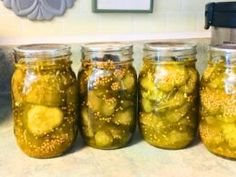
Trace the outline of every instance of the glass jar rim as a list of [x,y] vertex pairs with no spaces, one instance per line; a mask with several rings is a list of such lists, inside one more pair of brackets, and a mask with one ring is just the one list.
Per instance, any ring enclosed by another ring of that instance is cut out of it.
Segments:
[[217,52],[228,53],[232,53],[236,54],[236,44],[232,43],[225,43],[227,44],[222,44],[209,46],[209,51],[212,52]]
[[132,51],[133,47],[131,44],[118,42],[96,42],[92,43],[87,43],[82,45],[82,52],[114,52],[125,51],[123,50],[128,51]]
[[118,63],[126,61],[131,61],[132,59],[133,49],[133,45],[127,43],[117,42],[96,42],[94,43],[87,43],[83,45],[82,46],[82,51],[81,49],[82,54],[82,58],[81,61],[83,62],[87,61],[94,62],[104,62],[111,61],[115,63]]
[[53,58],[63,56],[71,55],[71,47],[67,45],[63,44],[28,44],[26,45],[21,45],[13,49],[13,51],[16,56],[28,58],[36,58],[47,57],[48,60],[48,57]]
[[162,52],[166,51],[174,52],[189,51],[189,53],[194,54],[196,54],[196,44],[191,43],[175,42],[149,42],[144,44],[144,49],[142,50],[147,51]]

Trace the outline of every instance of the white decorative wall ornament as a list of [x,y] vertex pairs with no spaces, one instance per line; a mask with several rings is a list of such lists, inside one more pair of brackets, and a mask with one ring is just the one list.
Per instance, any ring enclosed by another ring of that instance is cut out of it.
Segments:
[[67,9],[72,7],[74,5],[74,1],[76,0],[2,0],[5,6],[8,8],[12,9],[16,15],[26,17],[30,19],[31,20],[50,20],[54,17],[63,15]]

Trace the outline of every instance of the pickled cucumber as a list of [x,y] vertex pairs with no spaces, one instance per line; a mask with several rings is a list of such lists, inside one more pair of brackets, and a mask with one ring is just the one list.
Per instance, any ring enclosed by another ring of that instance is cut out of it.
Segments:
[[196,106],[198,93],[197,94],[198,80],[198,74],[193,64],[185,63],[169,62],[165,64],[155,65],[149,65],[144,63],[144,66],[139,77],[140,91],[140,98],[139,121],[141,133],[146,141],[154,146],[169,149],[178,149],[186,146],[191,143],[196,132],[197,116]]
[[63,57],[56,60],[45,60],[38,62],[37,58],[26,65],[26,63],[20,61],[16,66],[16,72],[12,79],[13,106],[14,118],[14,130],[17,142],[21,149],[29,156],[37,158],[48,158],[58,156],[71,147],[77,135],[77,131],[78,127],[77,122],[77,110],[78,108],[77,87],[75,75],[70,68],[70,62]]
[[97,97],[95,93],[93,91],[89,91],[88,96],[88,107],[94,111],[98,111],[100,110],[103,103],[103,100],[101,98]]
[[186,104],[181,107],[175,108],[177,109],[172,109],[166,112],[166,114],[165,119],[172,123],[180,121],[181,117],[182,118],[187,114],[188,110],[188,105]]
[[112,97],[113,98],[109,98],[104,100],[102,105],[100,109],[102,114],[105,116],[111,116],[115,111],[117,105],[117,101],[116,98]]
[[87,107],[83,107],[81,111],[81,116],[82,114],[81,120],[82,118],[81,122],[82,120],[82,130],[84,135],[88,137],[93,137],[94,135],[92,124],[90,119]]
[[88,78],[87,79],[88,75],[84,70],[80,70],[82,71],[79,71],[78,76],[78,90],[80,95],[82,95],[86,94],[88,87],[88,86],[84,84],[84,80],[85,82]]
[[139,73],[141,74],[139,75],[143,77],[140,77],[140,84],[142,88],[144,88],[146,90],[150,91],[155,90],[156,86],[155,88],[155,84],[153,78],[154,78],[152,73],[148,72],[149,73]]
[[155,78],[157,86],[157,88],[163,91],[168,92],[169,92],[175,88],[173,87],[178,87],[184,85],[186,82],[188,78],[188,74],[184,66],[180,65],[175,65],[177,66],[162,66],[157,68],[156,70],[157,70],[155,74],[156,78]]
[[133,122],[134,113],[134,109],[133,108],[129,108],[131,109],[128,109],[124,111],[119,111],[116,113],[115,114],[113,119],[112,119],[115,124],[120,125],[130,126]]
[[226,68],[222,62],[217,63],[209,63],[207,68],[202,77],[200,94],[201,96],[201,110],[200,133],[201,139],[209,150],[214,153],[222,156],[232,158],[236,158],[236,152],[235,154],[236,144],[236,124],[236,112],[235,93],[235,89],[232,84],[230,88],[230,93],[227,89],[227,84],[228,78],[236,74],[234,70]]
[[38,105],[34,106],[28,111],[27,116],[27,127],[31,133],[37,136],[40,136],[45,135],[50,132],[54,130],[53,129],[57,127],[62,123],[63,117],[63,113],[60,109],[56,108],[47,107],[45,106]]
[[140,113],[140,118],[139,123],[140,121],[141,126],[143,126],[143,128],[149,129],[153,129],[157,131],[159,131],[164,128],[165,128],[165,123],[163,119],[159,116],[155,114],[151,113]]
[[149,91],[141,91],[141,93],[142,97],[146,98],[150,100],[158,103],[163,101],[167,99],[169,96],[169,95],[164,92],[157,89],[152,91],[147,90]]
[[60,87],[59,82],[54,76],[46,75],[42,75],[31,84],[28,89],[27,89],[25,98],[27,102],[34,104],[40,104],[48,106],[59,106],[63,104],[63,96],[61,92],[60,91]]
[[198,82],[198,72],[193,68],[189,68],[188,70],[187,68],[189,78],[186,83],[187,84],[185,84],[179,89],[184,93],[190,94],[193,93],[195,91],[198,85],[197,86]]
[[23,99],[23,90],[24,74],[25,76],[24,72],[20,69],[16,69],[12,77],[12,93],[14,100],[16,104],[22,103]]
[[133,73],[129,73],[129,71],[123,79],[121,83],[122,83],[123,88],[129,92],[133,92],[134,90],[135,85],[136,81],[136,76],[133,75]]
[[113,141],[113,139],[110,133],[108,132],[102,131],[98,131],[95,135],[95,141],[97,146],[100,147],[107,147],[111,146],[111,145]]
[[152,102],[150,100],[143,98],[141,101],[141,103],[143,111],[148,112],[146,113],[152,112],[153,108]]
[[86,81],[80,77],[78,82],[82,85],[87,85],[88,87],[86,91],[80,95],[82,99],[80,106],[81,111],[82,109],[81,118],[81,127],[82,135],[88,145],[101,149],[112,149],[119,148],[127,144],[133,134],[135,126],[135,116],[137,96],[136,93],[136,74],[134,69],[130,63],[121,64],[116,67],[112,61],[102,61],[104,62],[90,63],[92,67],[88,68],[84,68],[84,72],[89,73]]
[[186,132],[181,132],[174,130],[169,134],[168,140],[169,142],[168,148],[180,148],[184,147],[190,143],[193,139],[193,137],[190,133]]

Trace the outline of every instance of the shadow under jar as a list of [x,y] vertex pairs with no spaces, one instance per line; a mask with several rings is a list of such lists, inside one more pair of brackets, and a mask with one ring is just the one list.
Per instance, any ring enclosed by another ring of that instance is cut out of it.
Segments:
[[190,44],[176,43],[146,43],[144,47],[144,52],[143,65],[139,77],[139,127],[142,135],[145,141],[154,146],[166,149],[177,149],[184,148],[192,142],[195,136],[197,128],[198,108],[198,84],[199,76],[197,71],[195,68],[196,56],[195,58],[196,51],[196,47]]
[[132,46],[120,43],[92,43],[86,44],[82,47],[82,68],[78,74],[80,105],[80,124],[82,136],[88,145],[99,149],[113,149],[120,148],[126,145],[134,134],[136,122],[135,121],[137,97],[136,91],[137,83],[137,79],[136,72],[132,64]]
[[76,77],[71,68],[71,63],[70,58],[71,52],[68,46],[57,44],[39,44],[35,45],[30,45],[20,46],[13,50],[16,62],[15,66],[16,68],[12,78],[12,101],[14,120],[14,130],[17,142],[21,149],[29,156],[37,158],[48,158],[58,156],[70,148],[75,140],[77,135],[77,131],[78,127],[77,122],[77,115],[78,103],[77,94],[78,96]]
[[236,159],[236,45],[224,45],[214,46],[210,48],[209,55],[210,53],[210,58],[206,69],[201,80],[201,87],[200,91],[201,105],[200,114],[201,112],[200,131],[200,135],[203,142],[209,151],[213,153],[224,157]]

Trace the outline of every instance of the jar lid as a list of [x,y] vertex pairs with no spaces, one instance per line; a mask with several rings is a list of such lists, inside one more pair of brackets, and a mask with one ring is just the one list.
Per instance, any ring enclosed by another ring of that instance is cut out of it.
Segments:
[[236,44],[222,44],[218,45],[210,46],[210,49],[208,50],[217,52],[230,53],[235,53],[236,55]]
[[87,61],[85,60],[100,61],[106,61],[110,60],[114,62],[128,61],[132,60],[133,48],[134,47],[130,44],[115,42],[103,42],[99,43],[89,43],[82,45],[82,60]]
[[44,57],[48,59],[49,58],[53,58],[67,55],[71,55],[70,49],[71,49],[68,45],[60,44],[31,44],[27,45],[22,45],[17,47],[13,49],[13,51],[16,56],[28,58],[38,58],[36,57],[42,58]]
[[226,65],[227,66],[231,66],[236,64],[236,44],[219,44],[221,45],[210,46],[209,51],[210,57],[211,59],[219,62],[220,61],[224,61]]
[[117,42],[102,42],[100,43],[89,43],[82,45],[82,51],[85,52],[112,52],[128,50],[128,51],[132,51],[132,45],[128,44],[121,43]]
[[151,43],[146,43],[145,42],[143,51],[151,51],[159,53],[160,55],[173,56],[191,55],[196,54],[196,45],[194,44],[188,43],[170,42],[155,42]]
[[220,2],[216,3],[208,3],[205,7],[205,29],[209,29],[210,26],[221,27],[232,28],[236,28],[236,2]]

